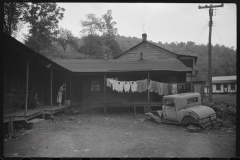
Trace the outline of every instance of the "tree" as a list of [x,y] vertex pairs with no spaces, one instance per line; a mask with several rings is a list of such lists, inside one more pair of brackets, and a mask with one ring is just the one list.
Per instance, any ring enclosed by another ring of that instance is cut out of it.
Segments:
[[[98,18],[95,14],[87,14],[85,20],[81,20],[81,26],[84,28],[80,31],[84,34],[84,45],[80,47],[81,48],[77,51],[90,55],[93,59],[94,57],[99,58],[103,58],[104,54],[108,54],[111,58],[112,57],[119,55],[121,52],[119,45],[115,39],[115,36],[118,35],[117,32],[117,28],[113,27],[116,23],[115,21],[111,21],[113,20],[112,15],[112,11],[108,9],[107,13],[102,16],[102,18]],[[94,49],[98,48],[98,52]]]
[[57,40],[58,44],[61,45],[64,51],[64,53],[67,47],[67,45],[72,44],[74,45],[74,37],[71,31],[67,29],[61,28],[59,30],[59,34],[56,40]]
[[42,45],[40,41],[39,42],[40,37],[39,39],[39,33],[37,32],[33,32],[31,36],[29,37],[27,41],[25,41],[25,45],[26,45],[36,51],[36,52],[40,53],[40,51],[42,47]]
[[95,35],[90,35],[83,37],[83,39],[84,45],[81,46],[78,51],[79,52],[83,53],[90,56],[92,58],[98,58],[96,59],[102,58],[104,57],[105,49],[103,42],[102,37]]
[[111,21],[113,20],[112,16],[112,12],[111,10],[107,10],[107,13],[102,16],[102,18],[104,22],[103,24],[102,22],[102,31],[104,36],[114,36],[118,35],[117,30],[117,28],[114,28],[114,25],[116,25],[116,22],[115,21]]
[[[40,50],[47,49],[45,48],[50,49],[51,45],[51,44],[55,39],[57,35],[58,22],[63,18],[63,13],[66,9],[59,7],[58,8],[56,3],[32,3],[28,6],[28,10],[24,12],[24,14],[23,18],[26,23],[29,23],[29,27],[30,27],[29,31],[29,35],[26,36],[27,42],[29,45],[34,43],[30,42],[36,38],[40,44],[41,42],[41,46]],[[28,47],[34,48],[34,46],[30,46]]]
[[87,13],[86,18],[85,20],[81,20],[81,25],[83,28],[80,32],[84,35],[98,35],[97,33],[102,30],[102,22],[100,18],[97,18],[95,14],[88,14]]
[[106,53],[110,56],[112,57],[116,57],[118,55],[122,53],[121,49],[119,45],[115,39],[113,38],[115,37],[113,37],[109,35],[109,36],[104,37],[104,45],[109,49],[104,52]]
[[23,13],[26,12],[27,8],[28,8],[28,4],[26,3],[9,2],[5,2],[4,4],[4,8],[3,31],[9,35],[12,35],[14,31],[18,31],[19,23],[19,22],[23,20]]

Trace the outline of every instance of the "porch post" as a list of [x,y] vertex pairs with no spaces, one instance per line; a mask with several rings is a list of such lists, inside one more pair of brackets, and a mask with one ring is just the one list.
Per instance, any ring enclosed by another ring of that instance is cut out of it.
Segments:
[[[150,109],[150,103],[149,105],[150,99],[150,93],[148,89],[148,105],[146,106],[148,108],[145,108],[145,105],[144,108],[144,110],[145,114],[147,109],[147,113],[148,112],[152,111]],[[150,77],[150,73],[148,71],[148,83],[149,85]]]
[[106,99],[106,73],[104,73],[104,114],[106,114],[106,103],[105,105]]
[[51,67],[51,83],[50,81],[51,86],[49,87],[51,87],[50,94],[50,98],[51,102],[50,109],[52,112],[52,88],[53,74],[53,69]]
[[193,90],[192,87],[193,89],[192,84],[192,71],[191,73],[191,92],[193,92]]
[[[148,104],[150,100],[150,93],[148,89]],[[150,73],[148,71],[148,84],[150,80]]]
[[66,107],[66,74],[65,77],[65,100],[64,104]]
[[26,70],[26,93],[25,106],[25,116],[27,116],[27,112],[28,100],[28,86],[29,72],[29,59],[27,56]]
[[70,74],[69,81],[69,98],[71,101],[71,76]]

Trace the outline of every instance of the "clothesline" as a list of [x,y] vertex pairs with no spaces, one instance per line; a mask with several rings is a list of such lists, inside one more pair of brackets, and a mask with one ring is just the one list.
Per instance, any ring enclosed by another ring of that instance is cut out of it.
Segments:
[[154,92],[159,94],[160,95],[165,95],[181,93],[187,90],[189,90],[190,86],[190,82],[182,83],[166,83],[154,81],[150,80],[149,83],[147,79],[135,81],[121,81],[115,80],[111,78],[107,78],[106,81],[107,81],[106,85],[109,87],[112,87],[113,91],[124,92],[122,91],[128,92],[132,91],[133,92],[144,92],[147,90],[151,91],[149,92]]

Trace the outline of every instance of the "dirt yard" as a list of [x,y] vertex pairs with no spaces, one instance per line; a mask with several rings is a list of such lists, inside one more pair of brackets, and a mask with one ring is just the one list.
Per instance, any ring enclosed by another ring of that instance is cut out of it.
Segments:
[[129,112],[126,113],[118,111],[113,112],[109,111],[108,117],[99,111],[90,114],[70,115],[63,114],[55,115],[56,119],[53,121],[49,119],[33,123],[32,129],[28,130],[23,129],[16,132],[16,135],[10,139],[4,139],[4,156],[7,157],[227,157],[227,158],[236,156],[235,148],[236,142],[236,133],[225,128],[213,128],[209,130],[204,130],[194,133],[187,130],[183,126],[164,124],[159,124],[152,121],[148,121],[140,122],[141,116],[134,118],[133,114]]

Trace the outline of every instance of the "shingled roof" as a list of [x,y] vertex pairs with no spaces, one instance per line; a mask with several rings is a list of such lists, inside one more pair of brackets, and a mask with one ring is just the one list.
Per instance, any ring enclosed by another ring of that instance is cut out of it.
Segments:
[[191,68],[190,67],[186,67],[180,60],[171,58],[169,59],[163,59],[149,60],[129,59],[118,59],[98,60],[91,60],[87,59],[83,60],[54,60],[54,62],[69,70],[73,72],[122,72],[143,71],[173,71],[186,72],[190,72]]

